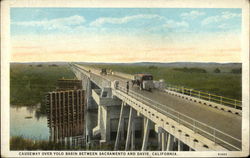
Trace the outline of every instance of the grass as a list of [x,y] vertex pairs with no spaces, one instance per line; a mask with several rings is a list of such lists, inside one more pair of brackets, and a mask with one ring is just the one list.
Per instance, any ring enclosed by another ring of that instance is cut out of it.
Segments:
[[96,64],[90,66],[101,68],[106,68],[111,69],[114,71],[125,72],[123,73],[134,74],[140,72],[145,72],[153,74],[155,80],[164,79],[167,84],[186,87],[186,88],[190,88],[199,90],[234,99],[241,100],[242,96],[241,92],[242,86],[241,80],[242,76],[241,74],[230,73],[230,71],[226,72],[225,71],[218,73],[214,73],[211,69],[211,67],[203,68],[206,72],[192,71],[195,70],[199,70],[199,68],[193,68],[187,69],[191,71],[179,71],[183,69],[172,67],[149,66],[127,65],[118,65]]
[[[45,96],[43,95],[47,92],[54,90],[56,87],[57,78],[58,79],[63,77],[68,78],[73,78],[74,76],[73,72],[70,69],[68,65],[57,65],[59,66],[44,64],[25,64],[13,63],[11,64],[10,65],[10,103],[11,105],[20,106],[30,106],[35,105],[42,102]],[[43,113],[44,111],[45,113],[45,108],[41,108]],[[44,106],[43,103],[42,106]]]
[[[35,140],[37,141],[30,139],[26,139],[20,136],[14,136],[10,138],[10,150],[67,150],[71,149],[70,147],[62,145],[63,144],[55,143],[45,140]],[[74,149],[75,150],[73,147],[72,150]]]

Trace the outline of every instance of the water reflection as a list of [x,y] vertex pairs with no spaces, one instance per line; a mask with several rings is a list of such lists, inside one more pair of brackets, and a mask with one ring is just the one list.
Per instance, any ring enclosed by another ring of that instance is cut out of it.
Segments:
[[36,140],[48,140],[49,138],[49,129],[47,126],[47,117],[43,115],[44,116],[40,115],[39,116],[36,114],[36,110],[40,107],[38,106],[31,106],[25,107],[15,106],[11,106],[10,109],[10,136],[23,136],[24,138],[28,138]]

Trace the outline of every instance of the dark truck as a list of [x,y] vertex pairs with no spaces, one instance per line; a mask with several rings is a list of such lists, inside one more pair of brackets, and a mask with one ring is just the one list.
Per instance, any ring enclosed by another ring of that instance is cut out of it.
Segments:
[[107,75],[107,69],[106,68],[102,68],[100,74],[103,75]]
[[132,80],[132,84],[135,85],[139,86],[139,89],[142,90],[146,90],[151,91],[154,87],[153,80],[153,76],[150,74],[143,73],[139,73],[134,75],[134,80]]

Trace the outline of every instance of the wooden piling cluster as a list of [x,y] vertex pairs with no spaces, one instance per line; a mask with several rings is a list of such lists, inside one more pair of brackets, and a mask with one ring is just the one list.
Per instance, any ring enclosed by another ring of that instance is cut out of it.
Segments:
[[63,90],[61,87],[60,90],[50,92],[46,94],[46,100],[48,119],[48,126],[50,129],[50,140],[57,143],[61,143],[66,145],[73,146],[83,145],[84,135],[85,137],[84,116],[84,90],[80,89]]

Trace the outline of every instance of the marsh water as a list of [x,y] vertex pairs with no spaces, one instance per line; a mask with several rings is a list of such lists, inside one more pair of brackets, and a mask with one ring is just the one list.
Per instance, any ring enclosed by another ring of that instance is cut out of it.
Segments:
[[[39,106],[21,106],[23,107],[17,106],[13,106],[13,104],[10,108],[10,136],[22,136],[22,137],[31,139],[36,140],[49,140],[50,132],[49,134],[49,129],[47,125],[47,116],[43,115],[38,115],[40,114],[36,111],[39,109]],[[86,118],[88,121],[88,127],[89,133],[97,124],[97,111],[95,110],[93,111],[87,111],[87,115]]]
[[22,136],[22,137],[31,139],[36,140],[48,140],[49,138],[49,129],[47,125],[47,118],[46,116],[42,116],[37,113],[37,108],[38,110],[39,106],[21,106],[23,107],[11,105],[13,106],[10,106],[10,136]]

